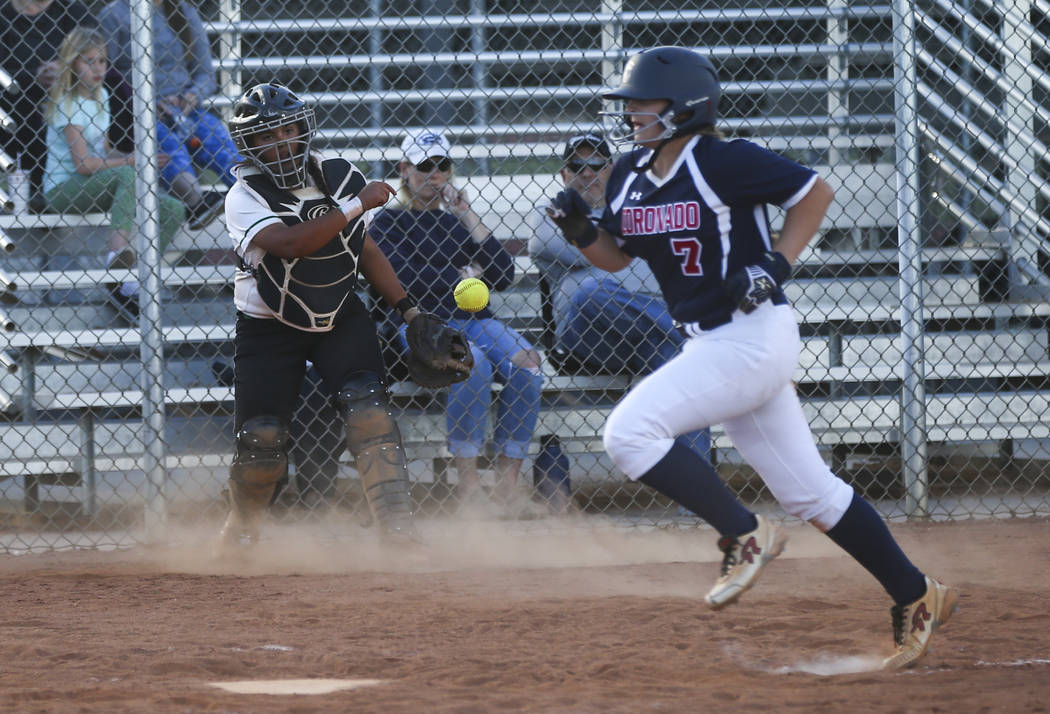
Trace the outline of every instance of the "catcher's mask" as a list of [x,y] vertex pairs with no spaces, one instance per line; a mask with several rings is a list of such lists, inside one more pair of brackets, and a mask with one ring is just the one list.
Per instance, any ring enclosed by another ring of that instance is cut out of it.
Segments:
[[[316,121],[313,109],[286,87],[275,83],[257,84],[244,93],[234,106],[229,126],[231,136],[238,149],[249,161],[267,174],[280,189],[293,189],[305,186],[312,138],[316,132]],[[298,135],[260,143],[254,137],[291,124],[298,125]],[[271,158],[265,161],[262,155],[272,148]]]

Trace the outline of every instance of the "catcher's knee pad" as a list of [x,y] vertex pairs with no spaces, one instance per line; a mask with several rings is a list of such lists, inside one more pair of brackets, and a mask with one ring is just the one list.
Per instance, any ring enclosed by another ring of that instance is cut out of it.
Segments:
[[396,422],[391,415],[386,389],[379,377],[373,373],[363,372],[354,375],[345,383],[336,397],[346,422],[348,446],[351,454],[355,456],[377,444],[388,443],[400,443],[400,433]]
[[386,530],[400,528],[411,516],[412,506],[405,455],[398,426],[390,411],[386,390],[378,376],[371,373],[358,373],[349,379],[337,396],[346,422],[348,448],[354,458],[369,505],[377,522]]
[[289,438],[289,428],[279,419],[272,416],[259,416],[246,421],[236,435],[237,443],[237,451],[231,471],[231,478],[242,483],[251,484],[274,483],[285,474],[288,459],[287,454]]
[[288,427],[278,418],[271,416],[257,416],[246,421],[236,435],[237,451],[230,469],[231,494],[234,510],[247,518],[252,518],[266,508],[276,483],[287,472],[289,432]]

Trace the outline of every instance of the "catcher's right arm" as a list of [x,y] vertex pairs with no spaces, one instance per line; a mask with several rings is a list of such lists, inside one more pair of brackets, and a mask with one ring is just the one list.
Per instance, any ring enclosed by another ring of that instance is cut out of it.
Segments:
[[473,354],[465,337],[461,332],[450,327],[432,313],[418,312],[408,323],[405,336],[409,347],[408,366],[412,379],[421,386],[433,388],[444,387],[467,379],[474,365]]

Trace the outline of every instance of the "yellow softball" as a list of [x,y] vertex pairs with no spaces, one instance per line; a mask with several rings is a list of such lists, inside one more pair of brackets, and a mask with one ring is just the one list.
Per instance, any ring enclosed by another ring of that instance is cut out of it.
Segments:
[[466,278],[458,283],[454,290],[455,302],[460,308],[469,312],[476,312],[485,308],[489,301],[489,290],[482,280],[475,278]]

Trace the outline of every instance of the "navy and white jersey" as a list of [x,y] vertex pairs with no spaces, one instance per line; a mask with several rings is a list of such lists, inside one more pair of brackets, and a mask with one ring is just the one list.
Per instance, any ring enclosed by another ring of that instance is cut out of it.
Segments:
[[[615,238],[625,253],[647,261],[661,288],[671,316],[680,323],[698,323],[706,330],[728,321],[736,307],[723,289],[726,275],[755,262],[772,246],[766,204],[789,208],[806,196],[818,177],[814,171],[746,140],[725,141],[707,134],[690,139],[667,175],[661,180],[648,171],[639,174],[632,169],[645,164],[652,152],[641,148],[617,160],[606,189],[606,208],[598,225]],[[779,289],[772,301],[782,304],[787,301]]]

